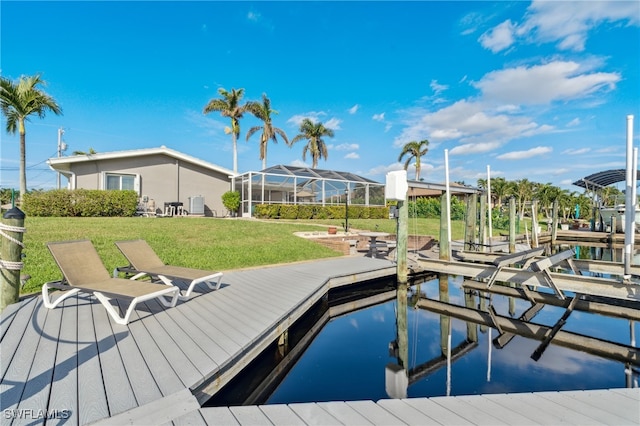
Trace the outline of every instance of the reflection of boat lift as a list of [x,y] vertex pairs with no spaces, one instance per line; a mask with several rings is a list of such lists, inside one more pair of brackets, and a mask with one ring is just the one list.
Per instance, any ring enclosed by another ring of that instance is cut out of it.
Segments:
[[[590,353],[604,358],[640,366],[640,349],[635,347],[604,340],[558,329],[553,336],[553,328],[542,325],[498,315],[493,315],[489,313],[474,309],[450,304],[430,299],[422,299],[417,303],[417,307],[433,312],[496,328],[501,334],[510,333],[532,339],[541,340],[544,344],[548,336],[553,337],[553,344]],[[544,347],[550,343],[550,338]]]
[[[407,397],[407,390],[409,386],[440,369],[446,365],[447,371],[446,378],[446,395],[450,396],[451,386],[451,364],[477,347],[477,326],[467,327],[467,338],[455,348],[451,348],[451,322],[450,318],[441,317],[441,354],[426,362],[409,368],[407,356],[408,348],[403,348],[402,345],[408,345],[408,339],[401,338],[407,335],[406,320],[406,297],[397,297],[398,307],[396,314],[397,318],[396,339],[389,344],[390,356],[397,358],[397,363],[388,363],[385,369],[385,390],[389,397],[398,399]],[[448,299],[448,290],[446,286],[441,288],[441,297]],[[466,298],[466,303],[473,303],[471,298]],[[417,345],[416,338],[412,344]],[[445,327],[446,329],[446,341],[445,338]],[[444,327],[442,321],[446,323]],[[418,302],[423,299],[419,298]]]

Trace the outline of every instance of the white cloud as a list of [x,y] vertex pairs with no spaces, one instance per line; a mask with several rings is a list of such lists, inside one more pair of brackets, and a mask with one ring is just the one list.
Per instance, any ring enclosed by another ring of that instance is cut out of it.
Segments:
[[575,127],[579,125],[580,125],[581,122],[579,118],[576,117],[568,123],[567,122],[566,127]]
[[554,61],[546,64],[528,67],[523,66],[490,72],[484,75],[481,80],[472,85],[481,90],[484,98],[497,102],[521,105],[547,104],[553,101],[569,99],[582,98],[601,90],[614,89],[615,85],[621,78],[619,74],[598,72],[589,74],[581,71],[581,65],[571,61]]
[[374,114],[372,117],[373,120],[381,122],[384,121],[385,117],[385,113],[384,112],[379,114]]
[[587,153],[591,151],[591,148],[585,147],[586,148],[572,149],[567,149],[562,152],[562,154],[571,155],[576,155],[583,154]]
[[359,145],[354,143],[355,144],[350,144],[344,143],[339,145],[331,146],[331,147],[337,151],[350,151],[357,150],[359,149]]
[[252,10],[248,12],[247,17],[248,20],[254,22],[259,22],[261,19],[261,14]]
[[540,147],[533,148],[525,151],[515,151],[499,155],[495,158],[502,160],[519,160],[543,155],[551,152],[554,150],[550,147],[544,147],[540,146]]
[[[470,152],[488,152],[487,146],[493,149],[515,138],[548,132],[553,129],[551,126],[539,125],[526,116],[512,116],[505,114],[499,114],[486,103],[473,101],[461,100],[452,105],[431,113],[418,109],[404,112],[409,116],[406,121],[408,125],[394,141],[394,147],[400,147],[412,140],[428,139],[433,147],[445,141],[452,140],[458,140],[464,144],[466,150],[472,145],[477,147]],[[459,154],[464,152],[460,148],[451,151]]]
[[403,170],[404,168],[403,164],[398,162],[388,165],[383,165],[375,167],[369,170],[367,174],[371,176],[386,175],[387,172],[394,171]]
[[340,130],[340,124],[342,120],[336,118],[332,118],[323,123],[324,125],[327,129],[336,130]]
[[564,50],[583,51],[590,31],[606,23],[612,24],[623,22],[629,25],[638,25],[640,21],[640,15],[638,11],[638,5],[636,1],[557,1],[535,0],[529,7],[522,24],[515,24],[510,21],[506,21],[484,33],[479,40],[483,47],[489,49],[495,53],[511,46],[517,38],[533,43],[557,43],[558,48]]
[[450,155],[463,155],[483,153],[489,152],[498,148],[502,145],[497,142],[487,142],[483,143],[466,144],[457,146],[450,150]]
[[251,9],[247,14],[247,20],[252,23],[257,25],[269,31],[273,31],[275,27],[271,20],[264,18],[262,14],[258,11]]
[[360,107],[360,105],[356,104],[348,110],[349,114],[356,114]]
[[360,157],[358,153],[353,152],[344,156],[345,159],[359,159]]
[[326,113],[321,111],[313,111],[302,114],[295,115],[288,119],[287,122],[296,125],[294,126],[299,126],[305,118],[309,119],[314,123],[320,122],[320,117],[326,116]]
[[482,46],[490,50],[494,53],[498,52],[510,46],[514,43],[514,33],[515,27],[511,20],[507,20],[486,32],[480,36],[479,41]]
[[432,80],[430,84],[430,86],[434,93],[437,95],[446,90],[450,87],[446,85],[442,85],[437,82],[437,80]]
[[310,165],[299,159],[297,159],[290,162],[289,165],[296,167],[310,167]]

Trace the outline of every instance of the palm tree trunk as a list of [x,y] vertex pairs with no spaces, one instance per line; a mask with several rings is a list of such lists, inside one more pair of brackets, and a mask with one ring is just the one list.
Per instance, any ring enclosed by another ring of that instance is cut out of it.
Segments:
[[26,185],[26,134],[24,122],[25,121],[21,120],[19,122],[20,148],[19,178],[20,194],[20,201],[19,205],[22,205],[26,191],[27,186]]
[[234,174],[237,174],[238,169],[237,150],[237,142],[236,133],[232,131],[233,149],[233,168]]

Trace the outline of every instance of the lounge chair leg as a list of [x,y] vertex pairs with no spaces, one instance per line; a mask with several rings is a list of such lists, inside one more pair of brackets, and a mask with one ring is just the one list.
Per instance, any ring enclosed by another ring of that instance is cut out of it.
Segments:
[[51,289],[51,283],[45,283],[42,287],[42,298],[44,306],[49,309],[53,309],[54,308],[65,299],[79,292],[79,289],[61,290],[64,294],[60,296],[54,301],[52,301],[49,294],[49,290]]
[[110,299],[99,292],[93,292],[96,297],[103,305],[116,323],[123,325],[127,324],[130,316],[137,303],[136,299],[132,300],[128,308],[123,319],[114,307],[110,302]]

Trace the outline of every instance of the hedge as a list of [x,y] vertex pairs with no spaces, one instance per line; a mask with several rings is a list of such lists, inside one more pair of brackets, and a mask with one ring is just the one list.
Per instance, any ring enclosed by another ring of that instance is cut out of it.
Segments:
[[119,217],[134,216],[137,209],[138,199],[137,193],[132,190],[89,190],[83,189],[71,190],[62,189],[40,192],[26,193],[21,208],[29,216],[52,217]]
[[[297,205],[291,204],[259,204],[254,206],[253,215],[258,218],[262,218],[305,219],[344,219],[346,215],[346,211],[344,206],[326,206],[310,204],[301,204]],[[349,205],[348,209],[349,218],[354,219],[377,219],[389,217],[389,208],[380,206],[373,207],[357,205]]]

